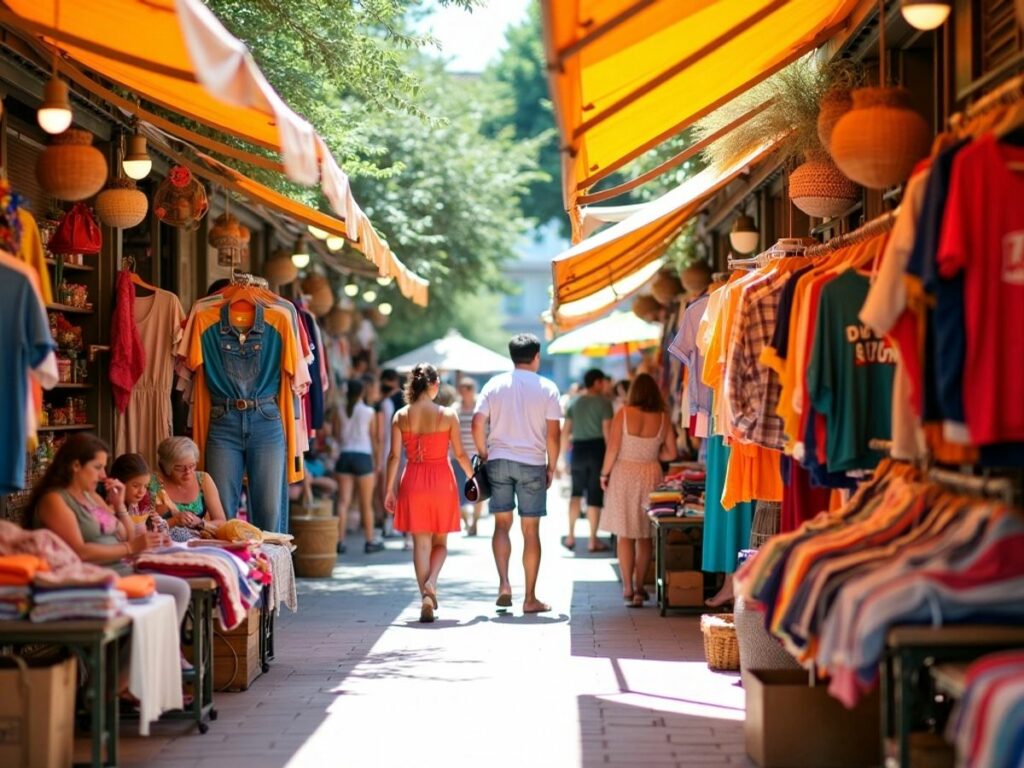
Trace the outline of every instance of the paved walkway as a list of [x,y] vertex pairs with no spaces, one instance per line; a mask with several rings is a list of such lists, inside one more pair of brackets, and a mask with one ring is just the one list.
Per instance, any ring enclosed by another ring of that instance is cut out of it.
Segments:
[[[542,524],[545,548],[538,595],[555,607],[550,615],[521,615],[521,567],[512,566],[517,603],[512,615],[499,615],[493,608],[496,585],[486,517],[479,538],[450,537],[450,555],[440,581],[438,622],[428,626],[417,623],[419,603],[409,555],[393,540],[384,554],[343,556],[331,580],[300,582],[300,612],[280,616],[273,667],[245,693],[215,695],[219,718],[203,736],[179,723],[159,723],[148,740],[134,735],[134,725],[124,724],[121,764],[150,768],[317,767],[438,766],[550,767],[751,765],[743,750],[743,694],[736,675],[710,673],[704,664],[697,618],[659,617],[655,608],[623,608],[613,560],[605,556],[571,555],[557,544],[565,524],[560,513]],[[552,509],[563,510],[564,500],[552,498]],[[521,552],[521,541],[514,541],[514,562]]]

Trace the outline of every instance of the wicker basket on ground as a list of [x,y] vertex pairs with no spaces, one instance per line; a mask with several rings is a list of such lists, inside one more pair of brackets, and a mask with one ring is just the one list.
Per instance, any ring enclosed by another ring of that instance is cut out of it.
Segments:
[[701,628],[705,657],[710,669],[718,671],[738,671],[740,667],[739,648],[735,624],[732,614],[706,614],[701,617]]

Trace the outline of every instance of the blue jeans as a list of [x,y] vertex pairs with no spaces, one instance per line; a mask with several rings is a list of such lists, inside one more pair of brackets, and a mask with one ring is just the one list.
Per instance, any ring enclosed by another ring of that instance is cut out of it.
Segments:
[[218,488],[222,503],[229,518],[235,517],[239,502],[243,472],[248,478],[249,518],[253,525],[268,531],[279,531],[283,506],[286,502],[285,481],[286,444],[278,405],[272,402],[262,404],[250,409],[242,410],[216,405],[212,407],[206,450],[206,467]]
[[547,481],[547,469],[545,465],[530,465],[506,459],[496,459],[487,461],[487,473],[492,492],[489,504],[490,513],[511,512],[518,507],[520,517],[541,517],[546,515]]

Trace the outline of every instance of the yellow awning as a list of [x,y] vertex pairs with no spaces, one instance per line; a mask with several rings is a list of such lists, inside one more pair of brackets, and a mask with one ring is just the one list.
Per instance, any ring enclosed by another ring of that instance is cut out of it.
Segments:
[[715,193],[750,166],[764,158],[771,148],[766,146],[757,149],[724,170],[708,168],[661,197],[645,205],[624,219],[574,246],[553,259],[553,319],[560,329],[566,330],[602,314],[640,288],[656,273],[666,248],[681,234],[684,227]]
[[858,0],[718,0],[712,3],[675,0],[542,0],[542,15],[552,97],[563,146],[563,184],[566,210],[574,211],[577,197],[597,182],[835,35]]
[[[426,304],[428,283],[404,267],[377,234],[351,194],[347,178],[314,128],[285,104],[260,71],[245,45],[231,35],[200,0],[52,0],[0,0],[0,20],[58,49],[72,61],[152,103],[256,146],[279,153],[283,171],[295,182],[310,185],[319,183],[332,209],[345,224],[341,234],[378,266],[381,275],[402,278],[417,303]],[[187,129],[153,118],[154,124],[188,141],[199,138]],[[70,64],[61,69],[81,85],[84,78]],[[108,97],[121,108],[133,106],[114,93]],[[109,98],[91,81],[82,85],[102,97]]]

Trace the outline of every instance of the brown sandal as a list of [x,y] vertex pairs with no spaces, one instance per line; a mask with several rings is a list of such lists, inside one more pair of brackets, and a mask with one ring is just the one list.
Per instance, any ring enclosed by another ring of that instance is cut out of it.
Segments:
[[421,609],[419,621],[422,623],[431,623],[435,620],[433,604],[429,596],[424,594],[421,605]]

